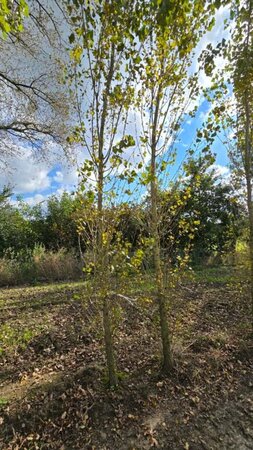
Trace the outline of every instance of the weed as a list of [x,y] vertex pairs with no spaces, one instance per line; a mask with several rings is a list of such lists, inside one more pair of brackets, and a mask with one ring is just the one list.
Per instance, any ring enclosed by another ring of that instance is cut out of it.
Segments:
[[7,324],[5,324],[0,327],[0,355],[6,352],[16,348],[19,346],[22,348],[26,348],[27,345],[30,341],[35,335],[36,331],[31,329],[25,328],[23,330],[12,328],[14,327]]
[[194,271],[194,275],[195,281],[202,283],[217,283],[224,284],[229,283],[233,275],[233,273],[230,267],[223,266],[225,267],[219,266],[221,267],[214,267],[204,268],[196,267]]
[[28,283],[33,284],[39,281],[57,281],[80,278],[82,274],[82,264],[73,252],[67,251],[64,249],[60,249],[56,252],[50,251],[46,251],[44,247],[40,245],[35,247],[34,250],[28,249],[24,249],[19,252],[15,252],[11,249],[8,249],[0,260],[0,286],[10,286]]

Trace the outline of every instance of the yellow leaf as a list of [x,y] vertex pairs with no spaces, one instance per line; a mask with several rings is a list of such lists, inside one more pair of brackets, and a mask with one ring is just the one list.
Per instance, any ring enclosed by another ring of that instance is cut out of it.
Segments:
[[71,58],[75,60],[77,62],[79,62],[81,58],[82,54],[82,47],[80,46],[78,46],[74,48],[70,53]]

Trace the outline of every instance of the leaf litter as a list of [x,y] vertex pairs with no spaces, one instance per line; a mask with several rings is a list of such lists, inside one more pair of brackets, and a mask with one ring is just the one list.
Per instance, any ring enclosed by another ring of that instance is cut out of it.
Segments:
[[249,335],[249,309],[248,298],[229,287],[199,283],[177,290],[171,310],[174,337],[173,344],[176,364],[173,374],[167,379],[160,375],[160,352],[155,305],[149,302],[146,317],[142,299],[138,309],[127,303],[122,308],[122,317],[118,322],[115,334],[115,343],[120,382],[118,390],[107,390],[102,334],[99,330],[100,317],[95,305],[86,299],[83,284],[11,289],[1,291],[1,299],[4,303],[1,313],[1,324],[8,325],[22,335],[24,329],[33,330],[25,341],[19,340],[13,342],[7,339],[0,357],[0,449],[60,449],[65,450],[84,449],[127,450],[156,448],[161,449],[218,449],[253,449],[253,416],[252,341]]

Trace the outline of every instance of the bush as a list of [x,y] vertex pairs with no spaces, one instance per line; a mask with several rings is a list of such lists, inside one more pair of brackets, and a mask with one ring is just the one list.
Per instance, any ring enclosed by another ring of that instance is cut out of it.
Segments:
[[0,259],[0,286],[5,286],[18,284],[16,280],[19,267],[18,266],[17,264],[13,263],[13,261],[4,257]]
[[57,281],[77,279],[82,276],[82,263],[73,252],[67,250],[62,248],[55,252],[53,251],[46,251],[42,245],[37,245],[33,250],[25,249],[15,253],[12,249],[8,249],[0,260],[0,286],[10,286],[28,283],[33,283],[39,281]]
[[74,279],[80,277],[82,273],[82,265],[80,261],[75,255],[73,251],[68,251],[62,248],[56,252],[52,251],[46,251],[45,247],[41,246],[36,246],[33,252],[33,259],[38,279],[47,281],[48,280],[53,281]]

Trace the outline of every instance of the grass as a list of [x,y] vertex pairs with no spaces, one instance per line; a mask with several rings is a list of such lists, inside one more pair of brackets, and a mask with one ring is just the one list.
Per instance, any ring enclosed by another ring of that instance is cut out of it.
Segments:
[[[241,275],[234,267],[230,266],[205,267],[201,266],[196,266],[192,268],[194,269],[187,271],[182,278],[182,283],[186,282],[188,284],[193,282],[202,283],[213,284],[211,283],[225,284],[233,282],[237,282]],[[155,278],[153,270],[150,270],[140,276],[136,276],[132,278],[126,282],[126,290],[129,294],[131,293],[135,294],[152,293],[154,289]],[[171,277],[169,275],[167,281],[171,281]],[[175,285],[177,284],[176,277],[175,279]]]
[[8,353],[18,348],[25,349],[30,341],[41,331],[42,327],[38,325],[32,328],[23,327],[12,324],[3,324],[0,328],[0,355]]
[[216,283],[225,284],[231,282],[232,279],[233,281],[234,273],[234,268],[225,266],[213,267],[208,267],[204,268],[198,266],[194,268],[193,272],[193,276],[195,281],[201,283]]

